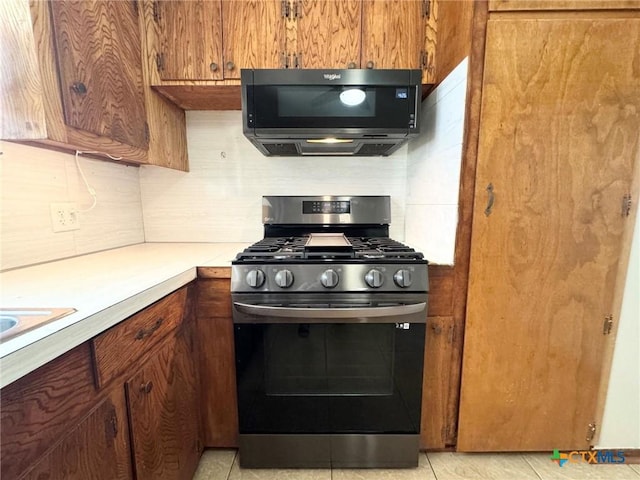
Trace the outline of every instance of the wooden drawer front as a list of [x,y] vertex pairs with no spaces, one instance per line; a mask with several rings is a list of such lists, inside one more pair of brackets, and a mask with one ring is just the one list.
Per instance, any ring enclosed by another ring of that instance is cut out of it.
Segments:
[[181,323],[183,319],[188,287],[185,287],[162,299],[95,338],[92,342],[98,386],[102,387],[125,372],[134,362],[141,363],[151,358],[155,349],[168,334],[176,329]]

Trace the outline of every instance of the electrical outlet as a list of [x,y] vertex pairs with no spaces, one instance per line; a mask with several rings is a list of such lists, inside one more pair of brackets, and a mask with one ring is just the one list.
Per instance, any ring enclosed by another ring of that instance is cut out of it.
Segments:
[[50,207],[52,226],[54,232],[61,232],[77,230],[80,228],[79,222],[77,205],[73,202],[63,202],[61,203],[51,203]]

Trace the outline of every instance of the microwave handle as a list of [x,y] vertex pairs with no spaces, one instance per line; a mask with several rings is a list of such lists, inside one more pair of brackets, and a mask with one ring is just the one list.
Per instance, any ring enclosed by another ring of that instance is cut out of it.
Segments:
[[[313,323],[313,320],[333,320],[343,323],[387,323],[400,322],[404,316],[415,315],[426,311],[426,302],[391,306],[375,307],[340,308],[312,308],[284,307],[248,304],[234,301],[234,307],[241,313],[252,316],[251,320],[238,320],[234,318],[234,323]],[[426,323],[426,315],[422,315],[417,321],[413,319],[412,323]]]

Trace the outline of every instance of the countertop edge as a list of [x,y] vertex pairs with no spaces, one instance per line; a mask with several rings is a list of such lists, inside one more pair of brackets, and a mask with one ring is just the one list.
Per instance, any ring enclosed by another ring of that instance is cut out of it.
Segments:
[[185,271],[165,280],[130,297],[98,312],[84,319],[2,357],[1,361],[0,386],[1,389],[64,353],[99,334],[197,278],[197,267],[193,266]]

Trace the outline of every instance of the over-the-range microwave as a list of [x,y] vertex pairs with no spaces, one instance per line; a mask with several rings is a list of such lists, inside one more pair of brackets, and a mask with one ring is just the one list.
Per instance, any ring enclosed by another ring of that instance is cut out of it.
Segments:
[[243,134],[266,156],[331,155],[384,156],[392,153],[408,140],[419,133],[422,71],[418,70],[385,70],[363,69],[331,70],[315,69],[243,69],[241,73]]

